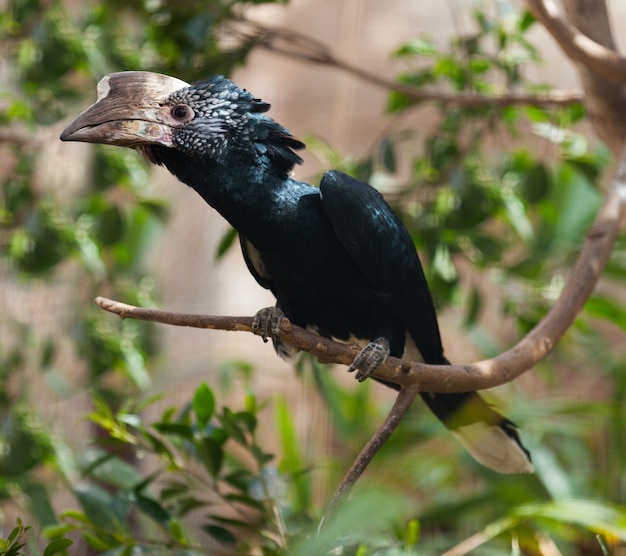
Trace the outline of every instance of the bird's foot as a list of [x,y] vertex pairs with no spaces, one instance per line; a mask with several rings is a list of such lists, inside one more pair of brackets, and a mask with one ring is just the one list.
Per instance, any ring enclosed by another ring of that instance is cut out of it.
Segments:
[[279,338],[281,321],[285,318],[285,315],[281,309],[277,307],[267,307],[258,311],[253,318],[252,327],[252,332],[255,334],[259,333],[264,342],[268,342],[268,338],[270,331],[272,337],[276,342]]
[[352,372],[357,371],[355,378],[360,382],[362,382],[371,376],[376,370],[386,359],[391,351],[387,338],[381,337],[367,344],[354,359],[347,372]]

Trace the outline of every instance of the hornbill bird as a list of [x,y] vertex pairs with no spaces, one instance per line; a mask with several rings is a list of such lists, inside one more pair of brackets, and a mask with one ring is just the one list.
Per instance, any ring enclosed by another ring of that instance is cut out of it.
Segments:
[[[245,262],[257,282],[276,296],[277,306],[259,311],[253,322],[265,341],[270,331],[278,354],[289,352],[278,337],[280,319],[286,316],[293,323],[339,340],[358,339],[366,344],[349,368],[363,381],[389,354],[435,364],[449,364],[444,355],[435,310],[416,250],[407,230],[376,189],[336,170],[325,173],[318,188],[289,177],[293,166],[302,162],[296,151],[305,147],[284,128],[265,114],[270,106],[220,75],[193,85],[175,78],[150,72],[117,72],[104,77],[98,85],[98,100],[78,116],[64,130],[60,139],[133,147],[152,163],[164,166],[181,181],[194,189],[238,231]],[[533,470],[528,451],[521,445],[515,425],[490,407],[476,392],[445,394],[421,393],[424,402],[480,463],[500,473],[525,473]]]

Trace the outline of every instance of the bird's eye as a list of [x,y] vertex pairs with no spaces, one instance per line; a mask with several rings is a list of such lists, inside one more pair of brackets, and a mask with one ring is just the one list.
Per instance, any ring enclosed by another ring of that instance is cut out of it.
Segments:
[[171,114],[174,119],[180,122],[185,122],[191,120],[194,116],[194,114],[190,107],[186,105],[176,105],[171,110]]

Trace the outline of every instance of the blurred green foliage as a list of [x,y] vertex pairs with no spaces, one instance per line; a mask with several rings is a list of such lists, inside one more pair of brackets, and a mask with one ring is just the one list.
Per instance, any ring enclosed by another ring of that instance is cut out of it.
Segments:
[[[311,357],[302,357],[296,369],[304,384],[323,401],[332,423],[333,454],[319,456],[326,447],[300,435],[289,400],[274,399],[274,434],[277,454],[269,454],[258,427],[269,411],[251,388],[254,364],[234,360],[214,369],[221,386],[198,385],[185,407],[169,407],[156,422],[143,416],[157,399],[141,400],[159,347],[149,324],[114,319],[89,305],[98,293],[144,305],[154,305],[158,291],[145,269],[145,256],[167,219],[168,207],[151,193],[148,170],[134,152],[94,147],[82,188],[68,196],[42,164],[56,123],[93,97],[94,82],[110,70],[139,69],[173,74],[189,81],[220,72],[228,74],[255,48],[255,37],[238,35],[236,42],[220,40],[256,1],[168,1],[76,3],[11,0],[0,14],[0,53],[5,80],[0,88],[0,282],[3,288],[29,287],[68,279],[76,291],[66,324],[49,333],[3,308],[0,336],[0,500],[5,510],[18,508],[34,528],[0,522],[0,555],[76,553],[78,539],[93,553],[122,556],[140,554],[388,555],[439,554],[461,542],[457,555],[477,547],[481,554],[563,554],[608,554],[626,541],[625,480],[626,368],[618,341],[625,328],[626,243],[622,237],[606,270],[606,287],[593,297],[554,355],[538,367],[532,392],[514,384],[498,391],[508,414],[522,427],[538,473],[532,476],[502,478],[478,466],[446,436],[440,424],[416,407],[376,459],[337,518],[316,531],[323,507],[347,467],[383,418],[385,408],[371,383],[347,389]],[[485,356],[502,350],[497,336],[483,321],[484,308],[496,298],[500,318],[516,324],[520,334],[534,326],[559,293],[602,198],[601,185],[611,158],[602,146],[592,145],[575,127],[587,117],[579,104],[549,110],[531,106],[464,108],[437,105],[438,125],[432,131],[391,127],[362,159],[348,158],[314,137],[308,144],[326,162],[381,187],[406,222],[423,257],[436,303],[461,313],[467,335]],[[397,79],[403,84],[488,95],[548,89],[525,79],[524,68],[541,56],[526,34],[535,21],[527,12],[494,18],[487,10],[474,10],[474,34],[455,38],[445,47],[426,34],[399,46],[393,56],[407,68]],[[72,391],[56,364],[64,343],[69,341],[87,370],[83,387],[91,392],[93,437],[87,450],[77,455],[45,422],[27,377],[42,372],[61,400]],[[401,93],[391,93],[387,108],[397,123],[422,106]],[[246,389],[244,409],[230,409],[219,400],[235,381]],[[60,487],[71,493],[73,505],[58,511],[50,497]],[[593,396],[575,396],[571,386],[579,380],[593,386]],[[236,236],[230,231],[219,245],[218,258],[232,246]]]

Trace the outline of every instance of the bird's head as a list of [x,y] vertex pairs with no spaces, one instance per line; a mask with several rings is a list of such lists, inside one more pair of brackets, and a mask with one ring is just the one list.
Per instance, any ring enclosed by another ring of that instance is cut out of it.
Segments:
[[287,174],[294,165],[303,161],[294,151],[305,145],[291,136],[287,130],[265,115],[270,105],[256,98],[227,79],[220,76],[192,85],[178,79],[157,73],[128,71],[107,75],[98,84],[98,97],[95,103],[76,117],[61,134],[61,140],[116,145],[135,148],[153,163],[167,165],[171,149],[191,158],[218,160],[227,153],[240,152],[249,157],[264,158],[281,174]]

